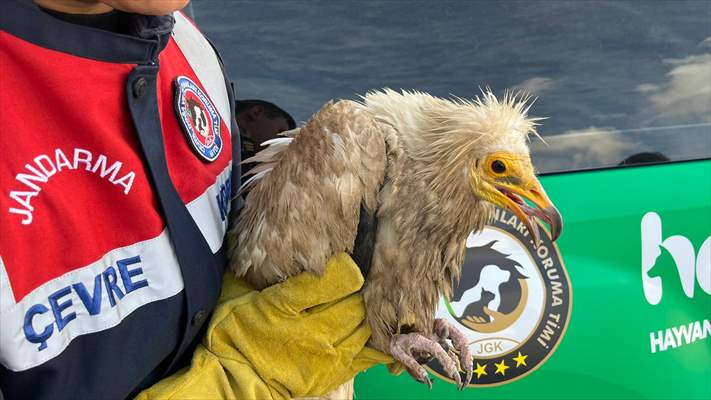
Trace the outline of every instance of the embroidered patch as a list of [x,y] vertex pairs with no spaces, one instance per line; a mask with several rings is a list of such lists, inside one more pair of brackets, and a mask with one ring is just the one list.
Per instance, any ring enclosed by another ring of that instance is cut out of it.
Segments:
[[189,78],[185,76],[180,76],[175,79],[175,108],[178,118],[190,144],[197,155],[205,161],[211,162],[217,159],[223,147],[223,142],[220,135],[220,117],[215,107],[205,93]]

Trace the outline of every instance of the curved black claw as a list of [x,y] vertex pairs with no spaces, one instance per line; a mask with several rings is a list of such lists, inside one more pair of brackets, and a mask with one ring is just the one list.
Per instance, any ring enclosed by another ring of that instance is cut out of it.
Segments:
[[422,380],[417,379],[419,382],[425,384],[429,389],[430,391],[432,388],[432,380],[428,377],[430,376],[424,376],[426,377]]
[[465,373],[465,380],[457,379],[457,386],[459,390],[463,390],[471,381],[473,374],[473,357],[469,348],[467,337],[454,326],[444,319],[435,319],[434,328],[435,334],[440,338],[440,342],[450,339],[454,348],[459,356],[455,358],[454,351],[450,351],[450,356],[458,361],[458,370],[462,369]]
[[443,367],[446,374],[456,382],[458,387],[462,384],[460,375],[454,360],[450,358],[439,343],[419,333],[411,333],[407,334],[400,334],[394,335],[391,339],[389,350],[394,359],[402,363],[406,370],[417,382],[426,383],[431,390],[432,383],[425,369],[415,360],[415,355],[426,353],[431,354]]

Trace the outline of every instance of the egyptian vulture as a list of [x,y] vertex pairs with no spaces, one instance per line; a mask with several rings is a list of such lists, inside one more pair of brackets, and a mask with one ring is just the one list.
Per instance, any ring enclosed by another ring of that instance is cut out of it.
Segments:
[[[422,92],[384,90],[369,92],[359,102],[345,100],[327,103],[302,127],[270,142],[268,147],[247,162],[260,162],[242,188],[250,191],[236,227],[229,233],[232,269],[257,288],[264,288],[306,270],[319,274],[330,257],[340,252],[367,254],[356,261],[371,264],[362,292],[365,300],[367,320],[373,330],[370,345],[395,357],[416,380],[432,386],[426,371],[417,360],[424,353],[435,357],[461,389],[472,379],[472,357],[464,335],[446,321],[434,318],[440,295],[451,296],[452,286],[459,278],[468,234],[481,229],[491,219],[495,205],[511,210],[524,222],[538,243],[537,217],[549,225],[554,241],[561,231],[562,220],[535,175],[527,144],[529,135],[536,134],[537,119],[527,115],[531,102],[521,96],[509,94],[498,100],[489,89],[473,100],[439,98]],[[441,346],[449,339],[457,353]],[[458,363],[466,374],[460,376]]]

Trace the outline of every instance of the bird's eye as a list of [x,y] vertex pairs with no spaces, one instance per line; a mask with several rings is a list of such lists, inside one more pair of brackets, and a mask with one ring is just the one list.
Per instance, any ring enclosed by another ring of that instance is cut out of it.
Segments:
[[498,174],[502,174],[506,171],[506,167],[504,163],[502,161],[498,160],[494,160],[491,164],[491,170],[494,172]]

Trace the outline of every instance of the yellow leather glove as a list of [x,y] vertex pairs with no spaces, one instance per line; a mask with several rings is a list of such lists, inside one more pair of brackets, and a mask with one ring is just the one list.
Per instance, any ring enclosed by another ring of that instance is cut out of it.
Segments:
[[357,266],[349,256],[343,253],[329,259],[322,278],[306,272],[259,292],[252,289],[243,281],[237,279],[229,272],[225,275],[221,297],[203,341],[195,351],[191,365],[139,394],[138,399],[212,399],[225,398],[248,399],[285,399],[294,397],[317,396],[327,393],[354,377],[357,373],[379,363],[392,363],[393,359],[378,351],[364,346],[372,333],[364,320],[365,314],[362,296],[357,291],[363,286],[363,278]]

